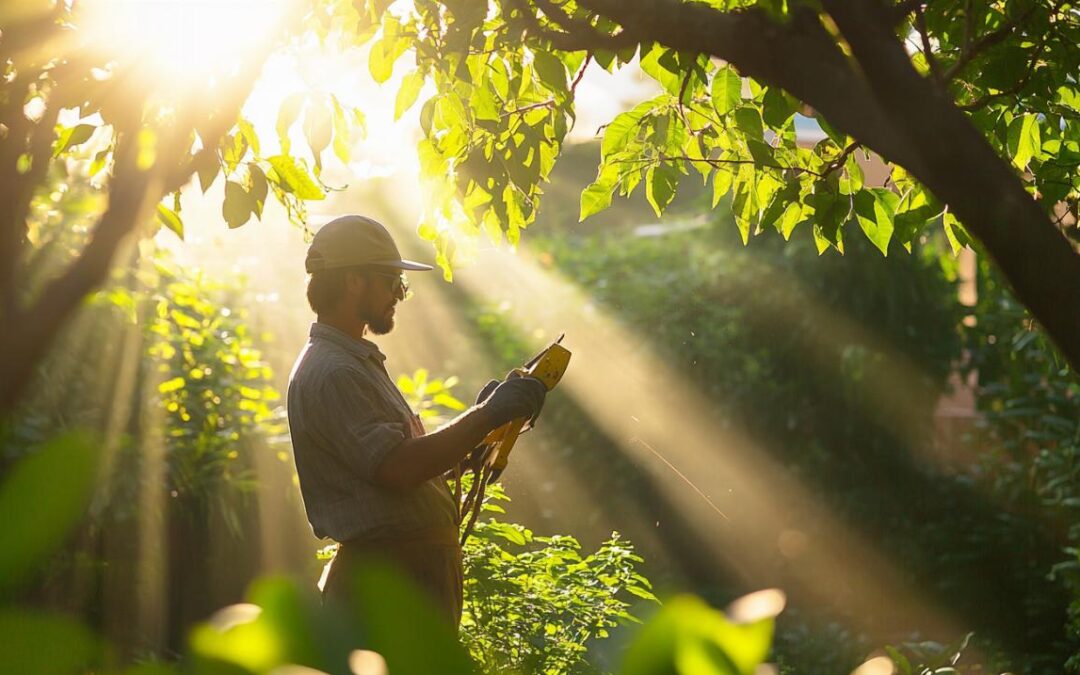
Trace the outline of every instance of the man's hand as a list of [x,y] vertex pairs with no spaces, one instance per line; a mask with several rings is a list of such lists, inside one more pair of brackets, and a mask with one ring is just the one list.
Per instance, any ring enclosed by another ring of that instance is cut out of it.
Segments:
[[485,384],[478,393],[475,401],[475,405],[479,405],[485,402],[500,383],[498,380],[491,379]]
[[378,484],[395,489],[408,489],[416,487],[424,481],[440,476],[470,454],[489,432],[513,419],[538,415],[542,407],[547,387],[538,379],[526,376],[513,378],[483,389],[481,394],[486,394],[490,388],[490,396],[477,398],[482,402],[435,432],[419,437],[405,440],[387,455],[377,468],[375,477]]
[[495,428],[517,418],[535,418],[542,409],[547,389],[543,382],[533,377],[526,376],[509,379],[497,385],[481,406],[488,416]]

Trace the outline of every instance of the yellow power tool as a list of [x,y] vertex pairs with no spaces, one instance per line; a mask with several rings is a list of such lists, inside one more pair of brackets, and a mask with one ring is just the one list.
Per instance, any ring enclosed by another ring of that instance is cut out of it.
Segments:
[[[461,544],[465,543],[480,513],[484,496],[489,483],[498,479],[508,463],[509,455],[521,433],[532,428],[535,421],[524,418],[518,418],[507,423],[490,432],[473,453],[469,468],[473,470],[474,476],[471,488],[462,502],[460,494],[460,471],[457,477],[456,498],[459,504],[459,517],[463,519],[468,513],[469,519],[462,533]],[[521,367],[511,371],[507,379],[524,376],[534,377],[542,382],[549,392],[554,389],[563,376],[569,364],[571,352],[560,344],[565,334],[561,334],[558,338]]]

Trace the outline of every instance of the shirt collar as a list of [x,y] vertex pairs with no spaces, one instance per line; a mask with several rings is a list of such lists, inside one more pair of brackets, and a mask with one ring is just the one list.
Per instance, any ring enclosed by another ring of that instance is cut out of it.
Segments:
[[340,347],[360,359],[372,357],[384,362],[386,357],[373,342],[362,338],[358,340],[338,329],[325,323],[315,322],[311,327],[309,335],[313,339],[324,339]]

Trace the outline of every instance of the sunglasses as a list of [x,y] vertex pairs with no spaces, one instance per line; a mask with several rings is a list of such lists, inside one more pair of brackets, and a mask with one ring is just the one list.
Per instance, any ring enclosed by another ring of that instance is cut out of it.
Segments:
[[409,283],[407,278],[404,273],[392,273],[369,270],[371,274],[385,278],[393,279],[390,289],[395,296],[400,295],[403,299],[409,291]]

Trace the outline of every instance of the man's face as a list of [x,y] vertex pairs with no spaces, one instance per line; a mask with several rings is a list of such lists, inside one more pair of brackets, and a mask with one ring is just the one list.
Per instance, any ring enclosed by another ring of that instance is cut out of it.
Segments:
[[388,333],[393,329],[396,304],[400,300],[404,299],[405,292],[396,281],[401,276],[399,271],[390,269],[362,273],[366,280],[364,291],[357,304],[357,316],[365,322],[373,334],[380,335]]

